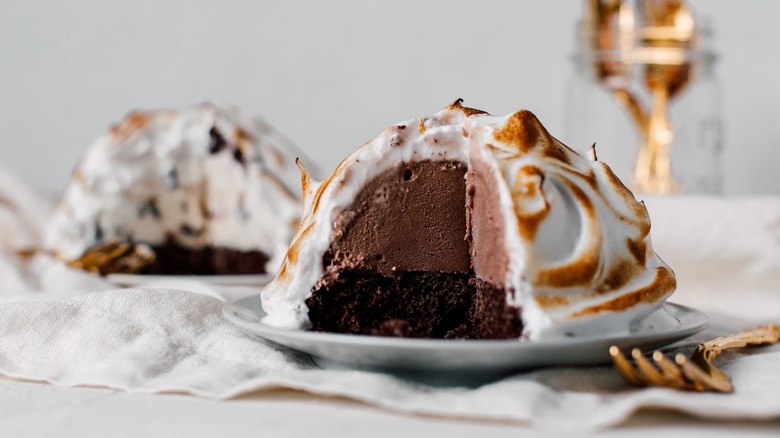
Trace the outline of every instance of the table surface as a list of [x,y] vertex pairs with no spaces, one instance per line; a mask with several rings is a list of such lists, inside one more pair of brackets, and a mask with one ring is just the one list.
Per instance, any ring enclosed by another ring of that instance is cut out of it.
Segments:
[[[101,438],[151,436],[177,437],[224,436],[262,436],[373,437],[422,436],[473,437],[489,433],[491,438],[505,436],[542,437],[551,436],[549,431],[534,429],[520,423],[462,420],[400,414],[344,398],[319,396],[286,389],[257,392],[226,401],[214,401],[181,394],[133,394],[101,388],[70,388],[38,383],[16,381],[0,377],[0,438],[24,436],[67,437],[73,436]],[[636,413],[620,426],[592,434],[598,436],[638,437],[667,434],[682,435],[688,438],[705,437],[780,436],[780,419],[769,421],[708,421],[668,410],[646,409]],[[780,294],[750,296],[756,289],[740,289],[740,295],[720,295],[717,308],[707,308],[707,298],[712,286],[700,281],[695,287],[687,287],[675,294],[675,302],[699,307],[709,313],[721,308],[739,309],[747,305],[746,311],[757,317],[774,317],[780,305]],[[582,433],[572,433],[563,436],[582,436]]]
[[[525,437],[550,436],[549,431],[533,429],[518,423],[461,420],[400,414],[343,398],[318,396],[290,390],[261,391],[226,401],[214,401],[181,394],[132,394],[99,388],[67,388],[44,384],[11,380],[0,377],[0,438],[30,436],[63,437],[89,437],[188,436],[283,436],[352,437],[415,436],[482,437],[521,436]],[[755,320],[777,321],[780,297],[777,289],[780,281],[777,270],[766,270],[766,263],[741,263],[745,267],[738,270],[724,262],[685,266],[685,258],[674,263],[680,285],[672,301],[700,309],[712,316],[727,310],[729,315],[743,315]],[[669,435],[691,437],[780,436],[780,419],[769,421],[719,421],[703,420],[668,410],[643,409],[618,426],[594,435],[628,437]],[[674,244],[684,236],[674,226],[674,217],[661,222],[661,246],[668,245],[662,253],[675,254]],[[740,265],[734,257],[744,257],[750,262],[746,248],[739,247],[729,263]],[[761,230],[772,228],[771,236],[776,236],[776,216],[772,216]],[[668,211],[685,213],[682,203],[673,203]],[[729,227],[732,233],[751,231],[749,226]],[[710,240],[703,239],[703,253],[711,249]],[[758,244],[769,238],[762,234],[760,240],[746,240]],[[565,436],[582,436],[582,433],[569,433]]]
[[[227,401],[213,401],[180,394],[131,394],[100,388],[65,388],[39,383],[14,381],[0,378],[0,437],[38,436],[55,437],[132,437],[145,436],[186,437],[215,436],[324,436],[343,437],[425,436],[472,437],[488,433],[493,437],[513,436],[534,437],[550,436],[549,431],[533,430],[521,424],[456,420],[397,414],[345,399],[316,396],[289,390],[263,391]],[[780,419],[772,421],[704,421],[671,411],[649,410],[637,413],[622,425],[593,435],[632,437],[676,433],[691,437],[780,436]]]

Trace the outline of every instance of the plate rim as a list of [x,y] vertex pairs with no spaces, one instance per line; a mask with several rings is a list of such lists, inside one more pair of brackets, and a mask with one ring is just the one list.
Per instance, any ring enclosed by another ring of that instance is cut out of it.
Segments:
[[106,275],[105,280],[112,284],[124,286],[132,286],[161,281],[182,280],[201,281],[219,285],[232,286],[252,286],[265,285],[275,278],[273,274],[246,274],[224,275],[172,275],[150,274],[132,274],[114,273]]
[[457,339],[405,338],[383,336],[317,332],[279,328],[265,324],[261,320],[262,316],[256,313],[251,314],[252,321],[241,318],[240,313],[247,314],[253,310],[239,303],[256,299],[260,306],[260,295],[253,295],[231,303],[223,303],[223,313],[231,322],[249,330],[264,339],[301,351],[303,351],[263,335],[263,333],[285,337],[294,337],[300,340],[310,340],[315,342],[344,345],[401,348],[428,348],[442,346],[457,349],[494,348],[500,346],[533,345],[539,347],[557,347],[574,343],[580,344],[599,343],[609,340],[619,341],[634,340],[640,342],[666,337],[685,338],[706,329],[710,324],[710,320],[706,313],[691,306],[665,301],[660,308],[668,306],[695,316],[701,319],[698,323],[688,326],[637,334],[624,331],[604,334],[576,336],[531,341],[519,338],[515,339],[493,339],[489,340]]

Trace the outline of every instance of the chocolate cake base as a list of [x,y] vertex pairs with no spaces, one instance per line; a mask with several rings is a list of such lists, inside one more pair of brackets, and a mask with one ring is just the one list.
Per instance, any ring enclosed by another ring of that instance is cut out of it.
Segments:
[[151,264],[143,269],[142,274],[179,275],[231,275],[262,274],[266,273],[265,267],[269,257],[262,251],[242,251],[221,247],[209,247],[198,249],[187,248],[169,240],[165,245],[153,246],[157,259]]
[[481,280],[470,274],[419,272],[404,272],[392,277],[375,274],[341,272],[337,278],[316,290],[306,301],[314,331],[404,337],[436,338],[489,339],[520,338],[522,331],[520,309],[507,306],[504,290]]

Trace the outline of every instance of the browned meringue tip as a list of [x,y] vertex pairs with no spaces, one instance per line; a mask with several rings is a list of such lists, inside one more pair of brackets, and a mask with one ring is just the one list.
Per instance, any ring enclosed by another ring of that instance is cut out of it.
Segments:
[[483,114],[489,114],[485,111],[473,108],[462,106],[463,98],[458,98],[451,104],[444,109],[449,110],[459,110],[463,112],[467,117],[474,115]]
[[301,174],[301,181],[304,204],[307,204],[309,200],[312,193],[312,188],[311,190],[312,183],[311,178],[308,172],[302,163],[299,157],[296,156],[295,163],[300,170]]

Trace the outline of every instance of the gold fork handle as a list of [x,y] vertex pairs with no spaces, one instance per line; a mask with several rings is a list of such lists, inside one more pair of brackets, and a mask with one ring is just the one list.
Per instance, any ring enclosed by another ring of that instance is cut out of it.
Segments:
[[736,334],[718,338],[708,342],[699,345],[696,353],[703,355],[707,361],[712,360],[725,350],[735,348],[740,348],[749,345],[755,345],[773,343],[780,341],[780,327],[776,324],[767,324],[760,326],[743,330]]

